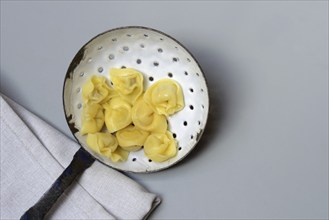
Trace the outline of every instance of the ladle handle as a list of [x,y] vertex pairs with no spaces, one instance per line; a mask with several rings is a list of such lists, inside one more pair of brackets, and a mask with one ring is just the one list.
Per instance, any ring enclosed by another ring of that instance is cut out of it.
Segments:
[[23,220],[36,220],[43,219],[51,208],[56,202],[66,189],[71,185],[75,178],[81,174],[85,170],[92,165],[95,160],[93,156],[92,156],[85,150],[81,147],[75,154],[70,164],[56,180],[52,185],[48,191],[42,196],[38,202],[24,213],[20,219]]

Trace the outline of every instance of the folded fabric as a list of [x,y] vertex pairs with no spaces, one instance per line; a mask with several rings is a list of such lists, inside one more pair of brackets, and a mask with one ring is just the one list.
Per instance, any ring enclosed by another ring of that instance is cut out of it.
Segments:
[[[3,95],[0,96],[1,114],[1,219],[18,219],[29,208],[34,205],[49,188],[54,181],[62,172],[72,159],[74,154],[80,146],[40,119]],[[132,180],[121,173],[110,168],[96,161],[91,167],[86,170],[58,200],[46,218],[53,219],[145,219],[160,202],[159,196],[149,192]]]

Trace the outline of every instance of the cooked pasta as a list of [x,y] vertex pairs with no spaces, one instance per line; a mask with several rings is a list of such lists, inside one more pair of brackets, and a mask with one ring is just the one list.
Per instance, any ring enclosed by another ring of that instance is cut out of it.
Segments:
[[111,98],[117,95],[116,91],[108,86],[106,82],[106,78],[102,76],[93,76],[83,85],[82,90],[82,96],[85,103],[90,103],[88,102],[94,103],[98,103],[102,104],[106,102]]
[[127,126],[132,122],[131,115],[131,107],[129,103],[123,100],[119,97],[118,97],[111,99],[110,102],[104,105],[105,111],[105,123],[108,130],[111,133],[115,132]]
[[109,158],[114,162],[123,161],[127,160],[127,159],[129,152],[126,151],[118,147],[118,143],[116,139],[113,135],[109,133],[104,133],[99,132],[92,134],[88,134],[87,139],[87,145],[95,152]]
[[167,121],[165,116],[164,115],[160,115],[153,111],[153,109],[146,103],[142,97],[135,103],[135,104],[132,109],[132,120],[135,126],[143,130],[151,132],[164,133],[166,132],[167,128]]
[[86,104],[83,108],[82,115],[82,122],[80,131],[81,135],[83,135],[89,133],[93,133],[97,132],[101,130],[104,124],[104,116],[103,109],[101,105],[96,103],[92,103],[87,105]]
[[143,75],[139,72],[133,69],[129,68],[122,69],[112,68],[110,71],[110,76],[111,80],[113,83],[113,87],[124,100],[133,105],[138,98],[143,92]]
[[[174,157],[177,153],[177,143],[172,134],[168,129],[167,117],[179,111],[184,108],[184,99],[182,90],[180,86],[176,81],[169,79],[163,79],[156,82],[152,85],[143,93],[143,74],[133,69],[122,69],[112,68],[110,71],[110,78],[114,87],[108,86],[106,77],[100,76],[93,76],[83,85],[82,90],[83,106],[81,119],[82,121],[80,132],[82,136],[88,133],[86,141],[88,146],[95,152],[106,157],[110,158],[113,162],[126,161],[130,152],[140,150],[144,145],[144,155],[155,162],[162,162]],[[107,129],[103,129],[105,123]]]
[[116,137],[120,146],[124,149],[130,151],[136,151],[140,149],[144,144],[145,141],[149,134],[149,132],[142,130],[135,126],[131,125],[121,130],[120,130],[116,133]]
[[171,115],[180,110],[184,108],[184,99],[182,90],[180,86],[176,81],[169,79],[163,79],[156,82],[145,91],[144,98],[145,102],[147,102],[156,113],[167,116]]
[[168,131],[164,134],[154,133],[149,136],[146,140],[144,146],[144,152],[147,157],[152,160],[156,162],[162,162],[167,160],[173,157],[177,154],[177,143],[170,132]]

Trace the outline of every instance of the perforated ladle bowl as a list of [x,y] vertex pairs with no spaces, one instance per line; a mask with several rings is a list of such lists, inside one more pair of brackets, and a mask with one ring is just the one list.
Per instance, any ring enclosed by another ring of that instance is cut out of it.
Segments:
[[[34,216],[43,217],[57,199],[71,183],[73,179],[91,165],[95,159],[115,169],[139,173],[159,171],[168,168],[181,160],[192,150],[199,140],[205,128],[209,107],[209,99],[206,81],[200,66],[196,60],[184,46],[173,38],[159,31],[149,28],[132,26],[113,29],[98,35],[85,44],[78,52],[71,63],[66,74],[63,89],[63,101],[66,119],[73,134],[82,147],[77,153],[69,166],[39,201],[35,206],[28,210],[21,218]],[[178,152],[176,156],[164,162],[159,163],[149,160],[144,154],[143,150],[130,153],[127,161],[114,163],[108,158],[93,152],[86,144],[86,136],[82,136],[79,131],[81,127],[81,116],[83,104],[81,91],[83,84],[93,75],[101,75],[107,77],[110,82],[109,72],[110,68],[134,68],[144,75],[144,88],[146,89],[159,79],[168,78],[175,80],[179,83],[183,91],[185,105],[184,109],[168,118],[168,128],[172,133],[178,144]]]
[[[124,27],[105,32],[97,36],[90,41],[80,50],[71,64],[66,76],[64,91],[64,99],[65,113],[72,132],[80,144],[97,159],[109,166],[120,170],[136,172],[143,172],[158,171],[168,167],[176,163],[186,156],[193,148],[200,138],[206,123],[209,103],[207,85],[202,71],[199,65],[190,52],[177,41],[171,37],[161,32],[149,28],[137,27]],[[174,135],[178,143],[178,151],[177,156],[164,162],[159,163],[149,160],[144,154],[143,150],[135,152],[131,152],[127,161],[114,163],[108,158],[93,152],[86,144],[86,136],[82,136],[79,132],[81,125],[82,100],[81,89],[84,83],[94,74],[101,75],[109,78],[109,68],[125,68],[135,68],[144,75],[144,88],[148,88],[153,83],[160,79],[167,78],[175,80],[179,83],[183,90],[185,103],[185,108],[181,111],[169,117],[168,120],[169,129]]]

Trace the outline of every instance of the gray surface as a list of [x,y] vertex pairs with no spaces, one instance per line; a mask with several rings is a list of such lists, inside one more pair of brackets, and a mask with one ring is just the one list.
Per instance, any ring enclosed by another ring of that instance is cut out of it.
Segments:
[[292,218],[301,219],[328,218],[328,1],[322,1],[261,1],[177,2],[78,2],[11,2],[1,1],[1,91],[47,121],[66,134],[71,136],[64,119],[61,96],[64,75],[71,60],[79,48],[93,36],[108,29],[128,25],[143,25],[161,30],[175,37],[188,47],[200,62],[208,79],[212,105],[208,127],[199,145],[185,161],[170,169],[159,173],[130,176],[152,191],[161,195],[164,201],[150,218],[155,219],[200,218],[248,218],[255,219]]

